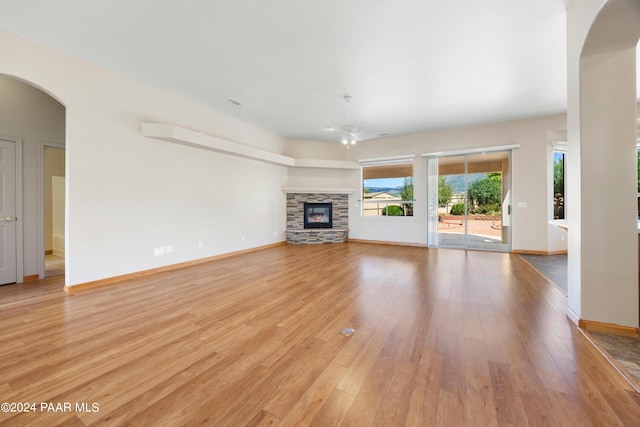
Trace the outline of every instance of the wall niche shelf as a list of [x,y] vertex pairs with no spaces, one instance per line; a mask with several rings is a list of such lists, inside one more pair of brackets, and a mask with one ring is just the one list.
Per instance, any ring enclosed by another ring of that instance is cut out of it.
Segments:
[[294,166],[294,158],[274,153],[264,150],[248,146],[221,138],[187,129],[172,125],[152,123],[142,123],[141,132],[143,136],[206,150],[220,152],[238,157],[247,158],[264,162],[285,166]]
[[205,150],[213,151],[235,156],[288,167],[301,168],[344,169],[359,169],[360,165],[357,161],[313,159],[299,159],[252,147],[229,140],[169,124],[143,122],[141,126],[141,132],[143,136]]

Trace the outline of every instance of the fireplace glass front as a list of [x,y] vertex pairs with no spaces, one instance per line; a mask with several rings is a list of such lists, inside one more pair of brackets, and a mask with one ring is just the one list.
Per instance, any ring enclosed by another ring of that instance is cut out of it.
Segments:
[[332,228],[332,203],[304,203],[304,229],[313,228]]

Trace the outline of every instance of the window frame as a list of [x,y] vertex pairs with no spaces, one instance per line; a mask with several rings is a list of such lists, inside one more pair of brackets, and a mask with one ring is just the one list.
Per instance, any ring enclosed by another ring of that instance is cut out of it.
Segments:
[[[567,142],[560,141],[552,143],[551,162],[551,190],[550,199],[551,207],[551,220],[566,220],[567,216],[566,208],[567,206],[566,199],[567,201],[566,157],[568,150]],[[555,177],[556,154],[558,153],[562,154],[562,196],[563,200],[562,213],[562,217],[556,218],[555,189],[556,182]]]
[[[415,192],[411,200],[403,200],[400,195],[396,198],[392,198],[386,203],[382,200],[376,203],[375,214],[367,214],[366,212],[372,210],[366,208],[367,204],[375,203],[367,200],[365,196],[365,180],[370,179],[405,179],[410,178],[412,187],[415,185],[415,155],[410,156],[400,156],[374,159],[360,160],[361,170],[360,183],[361,201],[360,213],[361,217],[373,217],[371,218],[390,217],[400,218],[413,217],[413,210],[415,206]],[[403,165],[410,165],[411,171],[411,176],[383,176],[376,178],[366,178],[366,168],[378,167],[382,169],[386,166],[390,167],[397,166],[401,167]],[[386,215],[382,214],[384,207],[380,208],[380,204],[385,204],[386,207],[391,206],[401,206],[404,215]]]

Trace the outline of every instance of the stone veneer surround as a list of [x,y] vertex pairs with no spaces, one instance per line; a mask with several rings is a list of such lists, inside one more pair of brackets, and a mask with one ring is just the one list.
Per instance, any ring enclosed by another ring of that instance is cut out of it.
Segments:
[[[287,193],[287,220],[286,239],[287,243],[298,244],[341,243],[348,240],[348,194],[301,193]],[[329,229],[304,229],[304,202],[317,203],[332,203],[333,228]]]

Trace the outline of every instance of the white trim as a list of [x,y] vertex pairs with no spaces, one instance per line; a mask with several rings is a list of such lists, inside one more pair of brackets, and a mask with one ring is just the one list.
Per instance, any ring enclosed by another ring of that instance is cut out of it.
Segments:
[[44,279],[46,274],[45,267],[45,250],[44,246],[45,236],[45,218],[44,208],[45,202],[44,179],[44,169],[45,157],[44,152],[47,147],[51,148],[66,149],[65,144],[43,141],[38,141],[38,148],[37,157],[38,179],[37,186],[39,198],[37,206],[38,224],[37,236],[38,242],[38,274],[40,279]]
[[188,146],[222,153],[238,157],[247,158],[273,164],[285,166],[294,166],[294,159],[290,157],[235,142],[203,133],[172,125],[142,122],[141,127],[141,135],[147,137]]
[[427,246],[431,248],[438,248],[438,210],[439,206],[438,199],[438,156],[425,156],[426,166],[425,170],[426,194],[426,213],[425,217],[426,223],[426,236]]
[[578,315],[569,307],[567,305],[566,311],[566,315],[569,320],[577,326],[579,327],[579,323],[580,319]]
[[351,188],[324,187],[295,187],[283,186],[281,190],[285,193],[299,193],[322,194],[351,194],[355,192],[355,189]]
[[337,169],[360,169],[360,164],[355,161],[336,160],[314,159],[303,159],[295,158],[293,167],[308,168],[314,168]]
[[22,283],[24,280],[24,234],[23,195],[23,141],[21,137],[16,140],[16,217],[19,219],[16,223],[16,231],[17,235],[16,246],[17,255],[16,259],[17,265],[17,283]]
[[447,156],[467,154],[482,153],[488,152],[505,151],[520,148],[520,144],[512,144],[510,145],[496,146],[476,148],[472,148],[455,150],[424,153],[421,155],[424,157],[436,155],[437,156]]
[[223,153],[225,154],[288,167],[336,169],[360,169],[360,164],[355,161],[319,159],[299,159],[242,144],[222,138],[168,124],[151,123],[143,122],[141,126],[141,132],[143,136],[196,148]]
[[402,156],[394,156],[388,157],[367,159],[363,159],[359,160],[360,164],[363,166],[384,165],[388,164],[411,163],[415,162],[415,155],[404,155]]
[[550,143],[554,151],[568,152],[568,143],[565,141],[554,141]]

